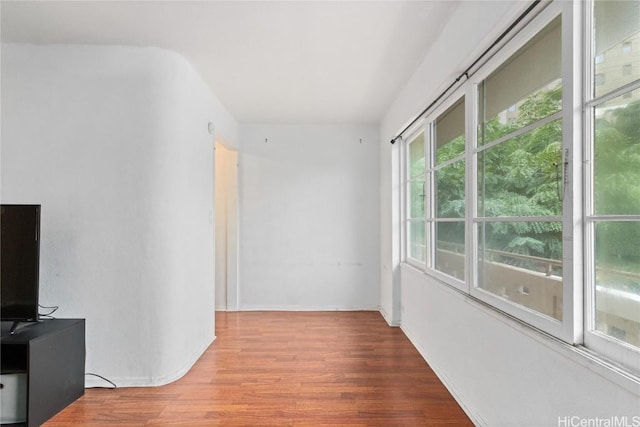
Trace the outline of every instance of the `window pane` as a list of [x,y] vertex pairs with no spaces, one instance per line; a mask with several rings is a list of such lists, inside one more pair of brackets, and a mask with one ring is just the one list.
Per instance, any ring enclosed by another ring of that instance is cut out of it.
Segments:
[[425,134],[421,133],[409,143],[408,158],[408,175],[411,179],[411,177],[423,176],[425,171],[424,148],[424,135]]
[[436,143],[436,165],[445,161],[456,157],[464,153],[465,143],[465,106],[464,97],[437,118],[435,123]]
[[424,192],[424,181],[409,181],[409,218],[423,218],[424,216],[425,197]]
[[519,128],[526,126],[561,110],[562,91],[561,72],[561,19],[557,17],[480,85],[479,102],[479,126],[478,145],[490,142]]
[[437,200],[436,215],[440,218],[464,218],[465,214],[465,164],[464,160],[460,160],[440,169],[436,171],[436,188]]
[[594,7],[595,38],[594,67],[595,76],[594,89],[595,96],[600,96],[640,78],[640,1],[626,1],[596,0]]
[[463,134],[442,146],[436,148],[436,164],[440,164],[448,160],[450,160],[464,153],[465,147],[465,138]]
[[483,222],[478,225],[478,286],[500,297],[559,320],[562,318],[562,227],[560,222]]
[[435,268],[440,271],[461,280],[464,280],[465,225],[464,221],[457,221],[455,222],[440,222],[436,223],[436,234],[437,238],[436,243],[435,264]]
[[426,262],[424,214],[425,214],[425,198],[424,183],[425,175],[424,132],[421,132],[408,142],[406,155],[408,180],[406,182],[408,220],[406,233],[407,237],[407,258],[413,259],[423,263]]
[[630,97],[621,96],[598,106],[594,109],[596,127],[594,139],[595,207],[596,214],[604,215],[609,214],[640,214],[640,89],[632,92]]
[[408,245],[409,251],[408,256],[422,262],[426,262],[425,230],[425,225],[424,221],[416,220],[408,221]]
[[640,222],[600,222],[596,224],[595,261],[596,275],[595,304],[596,329],[615,338],[636,346],[640,347],[640,243]]
[[560,215],[562,211],[561,193],[562,189],[562,165],[561,155],[562,133],[561,120],[557,120],[518,137],[499,144],[478,153],[478,216],[485,217],[508,216],[551,216]]

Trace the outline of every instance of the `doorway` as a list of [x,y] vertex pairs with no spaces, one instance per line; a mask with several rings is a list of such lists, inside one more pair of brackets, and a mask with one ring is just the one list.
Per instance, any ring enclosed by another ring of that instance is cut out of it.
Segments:
[[215,147],[215,277],[215,310],[237,311],[239,297],[238,280],[238,151],[225,147],[222,143],[216,142]]

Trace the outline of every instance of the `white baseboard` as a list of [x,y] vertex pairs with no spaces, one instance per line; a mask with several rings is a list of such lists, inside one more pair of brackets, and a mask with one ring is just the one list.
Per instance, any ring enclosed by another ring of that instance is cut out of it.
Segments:
[[[110,377],[97,372],[95,373],[103,376],[114,383],[118,387],[141,387],[160,386],[168,384],[177,380],[184,376],[193,366],[215,340],[216,335],[200,349],[193,352],[184,365],[168,374],[157,377]],[[109,383],[93,375],[85,375],[85,388],[106,387],[112,387]]]
[[340,306],[342,307],[334,306],[292,306],[289,305],[285,306],[241,306],[238,311],[299,311],[303,312],[322,311],[379,311],[379,307],[377,305],[365,306]]
[[392,317],[381,307],[379,307],[379,311],[389,326],[394,327],[399,327],[401,323],[397,321],[393,321]]
[[426,362],[456,401],[461,407],[465,413],[471,420],[475,426],[479,426],[483,427],[488,425],[473,408],[468,405],[456,391],[457,388],[451,379],[430,360],[429,359],[426,351],[421,346],[416,344],[416,340],[413,339],[413,334],[403,325],[399,326],[409,340]]

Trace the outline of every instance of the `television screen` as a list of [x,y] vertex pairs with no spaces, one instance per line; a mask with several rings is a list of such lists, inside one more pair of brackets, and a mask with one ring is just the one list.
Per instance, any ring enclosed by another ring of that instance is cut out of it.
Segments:
[[38,321],[39,264],[40,216],[40,205],[1,205],[0,229],[0,305],[0,316],[2,321]]

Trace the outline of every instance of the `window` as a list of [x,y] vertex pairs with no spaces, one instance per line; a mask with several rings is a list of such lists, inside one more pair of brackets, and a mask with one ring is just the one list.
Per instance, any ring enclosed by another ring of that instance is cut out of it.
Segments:
[[[640,372],[640,49],[630,49],[640,42],[640,1],[592,0],[585,2],[550,2],[516,35],[478,69],[444,102],[424,117],[426,126],[406,141],[406,261],[423,268],[425,273],[572,345],[582,345],[636,372]],[[579,26],[575,16],[583,17],[589,25]],[[584,46],[577,34],[584,31]]]
[[430,260],[430,266],[436,270],[461,281],[465,279],[465,176],[465,103],[463,97],[434,120],[433,127],[433,134],[429,167],[427,171],[427,180],[433,186],[431,202],[433,208],[428,211],[428,240],[433,246],[433,260]]
[[[637,71],[627,74],[625,70],[620,74],[620,70],[626,64],[631,65],[633,69],[638,70],[640,66],[640,49],[632,49],[632,45],[640,42],[640,37],[638,33],[638,20],[640,6],[638,0],[629,1],[611,0],[595,0],[588,4],[592,5],[593,30],[590,36],[592,49],[590,58],[595,64],[591,78],[595,78],[595,85],[591,94],[595,97],[599,97],[637,79]],[[607,61],[600,63],[595,59],[601,56],[606,57]],[[606,83],[603,75],[606,74]],[[598,77],[601,73],[603,77]]]
[[465,278],[465,223],[466,205],[465,136],[465,103],[463,97],[450,105],[428,117],[423,127],[407,140],[406,149],[406,181],[405,185],[406,203],[406,260],[415,266],[426,269],[451,284],[462,288]]
[[421,264],[426,263],[425,206],[425,149],[424,132],[420,131],[419,133],[410,139],[407,145],[406,180],[407,222],[406,226],[407,258],[412,261]]
[[[587,194],[585,210],[585,223],[588,296],[585,345],[624,363],[639,353],[640,347],[640,77],[640,68],[625,64],[620,79],[609,82],[606,88],[593,90],[587,100],[588,115],[586,152],[590,167],[587,171]],[[631,51],[631,40],[640,40],[640,2],[616,2],[596,0],[593,8],[592,57],[622,48],[626,61],[640,62],[640,53]],[[592,82],[597,87],[597,73]]]
[[[513,305],[520,306],[556,320],[563,320],[563,292],[562,159],[562,140],[561,18],[557,17],[542,29],[527,43],[480,83],[478,98],[478,147],[476,151],[477,211],[474,217],[477,250],[475,286]],[[509,105],[518,105],[518,114],[514,121],[509,121],[507,116]]]

